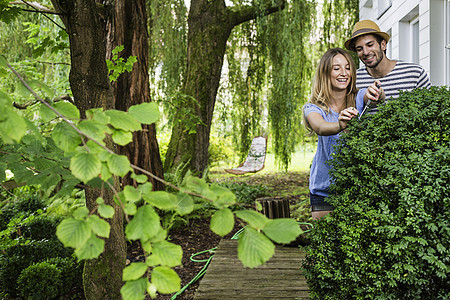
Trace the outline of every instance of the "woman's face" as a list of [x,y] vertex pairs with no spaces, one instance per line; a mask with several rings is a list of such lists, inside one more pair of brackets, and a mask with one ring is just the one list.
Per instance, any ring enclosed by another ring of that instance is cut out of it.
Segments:
[[333,90],[338,91],[346,90],[351,81],[351,76],[350,65],[345,56],[341,54],[338,54],[333,57],[332,62],[332,70],[330,76],[332,88]]

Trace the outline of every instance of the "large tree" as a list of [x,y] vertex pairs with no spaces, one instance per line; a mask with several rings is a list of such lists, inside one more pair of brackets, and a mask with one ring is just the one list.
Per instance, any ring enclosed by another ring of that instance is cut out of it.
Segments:
[[[95,0],[84,0],[68,1],[52,0],[53,5],[60,15],[69,36],[70,46],[71,67],[69,79],[75,103],[83,115],[88,109],[100,107],[111,110],[114,106],[114,95],[109,80],[106,59],[105,30],[97,10]],[[86,261],[83,277],[83,282],[85,289],[85,295],[87,299],[120,299],[120,288],[123,284],[121,279],[122,271],[125,266],[126,248],[123,227],[123,216],[119,209],[114,203],[112,192],[108,190],[104,191],[88,187],[86,191],[86,205],[92,212],[96,206],[96,200],[101,194],[105,202],[115,207],[116,213],[110,221],[111,228],[110,235],[105,241],[105,250],[98,259]]]
[[[148,38],[146,24],[147,17],[146,12],[145,0],[131,2],[120,0],[109,2],[110,8],[113,4],[114,10],[103,9],[93,0],[62,1],[53,0],[54,7],[60,15],[69,36],[70,44],[71,62],[70,81],[75,103],[82,113],[89,109],[99,107],[110,109],[114,108],[126,111],[132,105],[150,101],[148,70]],[[122,271],[125,265],[126,248],[123,232],[123,214],[117,207],[115,217],[110,221],[111,227],[111,233],[105,244],[105,250],[99,259],[87,261],[84,274],[84,282],[86,297],[90,299],[115,299],[120,298]],[[130,162],[158,176],[163,177],[162,168],[156,136],[156,131],[154,125],[145,125],[142,131],[134,134],[132,143],[127,146],[114,150],[129,157]],[[112,88],[109,80],[106,59],[107,55],[116,45],[124,45],[125,49],[122,55],[126,57],[133,55],[138,56],[138,61],[135,65],[132,72],[122,74]],[[95,207],[95,202],[102,192],[98,189],[86,188],[86,200],[88,208],[93,211]],[[112,193],[103,191],[102,196],[108,204],[115,206]],[[159,182],[150,177],[155,189],[164,188]],[[122,184],[129,184],[132,180],[126,177]],[[105,22],[108,26],[106,31]]]
[[249,5],[227,7],[224,0],[191,0],[188,22],[187,68],[182,90],[183,97],[179,97],[176,104],[180,106],[176,113],[172,134],[164,166],[165,171],[173,171],[180,167],[200,173],[204,171],[208,164],[209,137],[217,92],[219,85],[227,41],[233,28],[242,23],[256,18],[257,16],[270,14],[283,9],[286,1],[282,0],[274,1],[270,0],[262,2],[260,7]]
[[[119,77],[113,84],[113,88],[115,97],[115,108],[121,110],[127,111],[130,106],[146,102],[150,102],[149,71],[149,55],[146,2],[145,0],[126,1],[122,0],[116,0],[114,3],[113,15],[107,17],[107,57],[111,59],[113,49],[118,46],[123,45],[125,49],[121,52],[121,56],[125,59],[131,56],[137,56],[137,63],[135,63],[131,72],[126,72]],[[139,166],[159,177],[163,178],[163,168],[160,156],[158,143],[156,137],[156,131],[155,124],[143,125],[143,129],[133,134],[133,142],[119,149],[120,153],[128,156],[131,163]],[[163,190],[164,186],[160,181],[150,178],[155,190]],[[122,183],[125,185],[133,183],[131,178],[125,176]]]

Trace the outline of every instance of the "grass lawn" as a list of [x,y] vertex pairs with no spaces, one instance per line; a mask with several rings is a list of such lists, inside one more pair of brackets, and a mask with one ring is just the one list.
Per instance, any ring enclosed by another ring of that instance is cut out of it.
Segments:
[[[307,144],[301,147],[293,154],[291,159],[291,163],[288,168],[288,172],[309,172],[310,166],[316,150],[316,144]],[[277,173],[284,172],[277,164],[274,153],[270,149],[266,155],[265,165],[264,169],[258,172],[257,174],[272,174]],[[238,164],[234,165],[230,165],[226,163],[222,163],[214,167],[209,170],[213,173],[222,173],[224,169],[237,167]]]

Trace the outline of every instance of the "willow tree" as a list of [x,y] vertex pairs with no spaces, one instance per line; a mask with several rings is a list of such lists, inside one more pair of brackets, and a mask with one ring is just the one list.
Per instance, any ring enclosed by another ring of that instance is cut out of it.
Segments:
[[[201,173],[208,164],[209,135],[218,92],[220,72],[224,61],[224,48],[229,71],[228,75],[229,83],[224,89],[231,102],[221,102],[223,119],[227,119],[233,128],[234,144],[242,156],[247,151],[252,137],[259,134],[270,135],[277,160],[283,168],[287,169],[292,154],[298,145],[304,138],[301,122],[301,106],[307,101],[315,65],[323,50],[331,46],[342,46],[358,14],[358,1],[326,1],[320,4],[310,0],[294,1],[244,1],[234,1],[228,8],[223,0],[211,1],[192,1],[187,21],[189,25],[186,71],[179,66],[183,63],[183,51],[177,50],[180,55],[173,59],[164,61],[165,54],[162,55],[164,68],[166,62],[171,61],[171,66],[177,66],[181,78],[163,74],[164,79],[175,78],[172,82],[182,82],[179,94],[171,99],[171,104],[177,108],[171,117],[173,126],[172,135],[164,167],[166,171],[185,168]],[[174,24],[182,24],[178,14]],[[236,19],[240,14],[246,14],[246,18]],[[323,26],[316,25],[322,21]],[[172,34],[174,40],[180,41]],[[268,118],[264,119],[267,110]]]
[[224,0],[192,0],[190,6],[188,20],[187,67],[183,85],[181,90],[182,94],[176,101],[179,108],[176,113],[171,138],[167,152],[164,167],[165,171],[172,171],[181,166],[186,166],[195,172],[202,173],[208,165],[209,136],[217,92],[219,85],[227,41],[233,28],[243,23],[263,15],[274,13],[283,9],[286,4],[284,0],[272,1],[273,0],[261,1],[260,6],[246,5],[239,5],[227,7]]

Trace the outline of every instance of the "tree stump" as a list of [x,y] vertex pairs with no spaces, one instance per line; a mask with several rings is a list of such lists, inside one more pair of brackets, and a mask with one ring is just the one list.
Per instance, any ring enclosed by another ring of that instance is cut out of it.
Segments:
[[261,203],[262,207],[262,213],[267,217],[271,219],[284,218],[290,218],[290,208],[288,199],[286,199],[275,197],[266,197],[262,198],[257,198],[256,201]]

